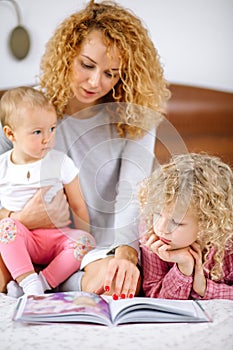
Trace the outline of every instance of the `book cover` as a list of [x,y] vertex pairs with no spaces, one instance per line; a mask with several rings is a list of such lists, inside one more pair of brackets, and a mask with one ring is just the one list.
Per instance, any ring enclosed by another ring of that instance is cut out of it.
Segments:
[[33,323],[87,323],[111,326],[122,324],[136,323],[191,322],[208,322],[211,320],[199,303],[191,300],[173,300],[139,297],[131,299],[126,299],[114,300],[110,297],[100,296],[93,293],[81,292],[60,292],[46,294],[39,296],[24,296],[19,299],[13,316],[13,320],[18,322]]

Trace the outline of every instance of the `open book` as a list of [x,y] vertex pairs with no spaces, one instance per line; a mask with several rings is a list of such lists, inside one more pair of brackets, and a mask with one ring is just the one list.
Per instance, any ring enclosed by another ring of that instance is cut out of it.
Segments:
[[191,300],[173,300],[139,297],[131,299],[121,299],[114,301],[111,297],[101,296],[92,293],[82,292],[60,292],[56,293],[52,293],[39,296],[24,296],[19,298],[13,318],[13,320],[22,322],[31,323],[89,323],[110,326],[122,324],[137,323],[148,323],[199,322],[209,322],[210,320],[208,316],[202,307],[198,302]]

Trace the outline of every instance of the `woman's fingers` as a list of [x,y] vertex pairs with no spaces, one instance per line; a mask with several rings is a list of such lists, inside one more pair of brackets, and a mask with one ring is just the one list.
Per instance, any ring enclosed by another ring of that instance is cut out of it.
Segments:
[[120,298],[131,297],[135,295],[140,274],[140,273],[136,265],[126,259],[113,258],[109,262],[107,273],[104,285],[105,291],[108,292],[111,288],[111,293],[114,299]]
[[51,220],[55,227],[62,227],[67,226],[71,223],[70,216],[69,206],[65,195],[63,190],[59,190],[53,199],[48,205],[48,212],[50,216]]

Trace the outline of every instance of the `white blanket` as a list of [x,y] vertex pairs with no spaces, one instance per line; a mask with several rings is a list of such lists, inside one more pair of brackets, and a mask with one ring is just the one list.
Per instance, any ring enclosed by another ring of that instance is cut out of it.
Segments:
[[13,312],[17,301],[0,293],[0,350],[56,350],[60,349],[73,350],[151,350],[210,350],[214,349],[233,350],[233,301],[223,300],[219,300],[201,301],[202,305],[211,317],[214,322],[208,323],[182,324],[137,324],[114,327],[110,328],[103,326],[72,324],[36,325],[24,325],[13,322],[12,319]]

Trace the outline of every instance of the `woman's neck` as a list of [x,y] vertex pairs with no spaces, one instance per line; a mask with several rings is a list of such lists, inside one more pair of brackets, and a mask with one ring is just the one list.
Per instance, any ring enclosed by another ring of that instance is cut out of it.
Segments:
[[76,98],[74,98],[70,100],[66,107],[65,112],[67,114],[74,117],[80,119],[84,119],[89,118],[94,115],[93,114],[91,107],[92,107],[100,103],[100,101],[96,101],[95,103],[88,104],[79,102]]

